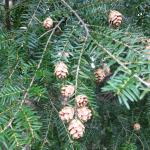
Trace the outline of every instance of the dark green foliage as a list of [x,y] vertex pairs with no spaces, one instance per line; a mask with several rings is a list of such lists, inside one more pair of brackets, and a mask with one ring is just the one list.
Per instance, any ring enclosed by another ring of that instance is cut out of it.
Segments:
[[[129,0],[125,1],[121,0],[66,0],[65,4],[63,0],[21,0],[16,2],[12,9],[10,9],[11,26],[11,30],[7,31],[5,27],[5,8],[0,4],[0,53],[0,131],[0,149],[17,150],[29,148],[35,150],[107,150],[150,150],[150,110],[149,87],[145,81],[149,80],[150,68],[150,61],[145,53],[145,39],[149,38],[150,16],[150,4],[149,0]],[[62,86],[68,84],[72,84],[76,86],[76,90],[75,94],[69,101],[69,105],[74,105],[75,95],[81,94],[87,95],[89,99],[89,105],[93,115],[92,119],[85,124],[86,130],[83,138],[77,140],[73,140],[67,130],[68,125],[61,121],[58,114],[62,107],[62,99],[60,95],[60,90]],[[123,24],[117,29],[111,28],[108,23],[108,18],[109,11],[114,9],[119,11],[124,15]],[[62,61],[69,67],[69,76],[64,80],[59,80],[54,75],[54,66],[58,61]],[[97,85],[94,73],[95,69],[104,66],[105,63],[110,68],[111,74],[101,83]],[[51,31],[47,31],[43,26],[43,20],[50,15],[54,21],[54,25]],[[134,131],[133,126],[137,121],[141,126],[141,131]],[[62,57],[61,52],[69,52],[70,57]],[[88,31],[85,30],[87,26]]]

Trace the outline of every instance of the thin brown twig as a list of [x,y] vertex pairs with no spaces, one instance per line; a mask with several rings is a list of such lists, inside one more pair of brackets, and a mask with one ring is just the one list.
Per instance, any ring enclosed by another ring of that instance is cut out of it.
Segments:
[[73,10],[73,8],[66,2],[64,1],[66,0],[61,0],[67,8],[69,8],[70,11],[76,16],[79,21],[83,26],[85,30],[86,35],[85,38],[85,42],[89,36],[89,30],[86,24],[87,23],[84,23],[83,19],[77,14],[75,10]]
[[39,40],[40,39],[47,34],[52,31],[52,30],[53,29],[49,30],[43,33],[38,39]]
[[34,12],[28,25],[28,28],[32,22],[32,21],[34,18],[37,11],[40,6],[40,4],[42,0],[39,0],[38,4],[35,10],[34,11]]
[[11,79],[11,78],[15,71],[18,66],[19,62],[17,59],[17,62],[14,68],[11,72],[11,73],[8,78]]

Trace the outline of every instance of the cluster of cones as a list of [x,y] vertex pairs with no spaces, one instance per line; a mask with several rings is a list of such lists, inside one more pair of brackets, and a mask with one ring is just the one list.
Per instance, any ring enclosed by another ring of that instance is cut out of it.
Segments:
[[[66,121],[68,124],[68,130],[73,139],[78,139],[84,136],[85,128],[84,123],[91,119],[92,115],[92,114],[91,110],[87,107],[88,103],[88,97],[85,95],[79,95],[75,97],[75,107],[70,106],[69,107],[67,102],[69,98],[73,96],[75,91],[75,87],[72,85],[66,85],[62,87],[61,91],[61,95],[63,98],[64,102],[64,106],[59,113],[59,115],[62,121]],[[66,78],[68,75],[69,74],[67,65],[63,62],[61,61],[56,64],[55,67],[54,73],[57,78],[62,79]],[[95,72],[96,81],[101,83],[110,72],[110,69],[108,68],[98,68]],[[110,24],[114,26],[114,25],[119,26],[119,22],[120,23],[120,25],[122,20],[120,19],[122,15],[116,12],[111,12],[109,19]],[[44,20],[43,25],[46,29],[51,29],[53,26],[53,20],[49,17]],[[59,55],[67,57],[69,56],[69,53],[63,52],[64,53],[60,53]]]
[[[83,123],[89,121],[87,120],[91,119],[92,114],[91,110],[87,107],[88,103],[88,99],[86,95],[79,95],[75,97],[75,101],[76,105],[75,107],[69,106],[64,106],[59,113],[59,115],[62,121],[64,121],[68,123],[68,130],[73,139],[78,139],[82,137],[83,137],[85,131],[85,127]],[[68,100],[72,95],[73,97],[73,95],[75,91],[75,87],[72,85],[67,85],[63,87],[62,87],[61,91],[61,95]]]
[[[87,107],[88,103],[88,97],[85,95],[79,95],[75,97],[75,107],[69,106],[68,105],[68,100],[73,96],[75,91],[75,87],[72,85],[66,85],[61,88],[61,95],[63,98],[63,105],[65,105],[61,110],[59,113],[59,115],[62,121],[64,121],[68,123],[68,130],[73,139],[78,139],[82,137],[83,137],[85,131],[85,127],[83,123],[89,121],[87,120],[91,119],[92,114],[91,110]],[[66,78],[67,77],[69,73],[68,74],[68,69],[67,65],[63,62],[60,62],[55,65],[55,69],[54,73],[57,78],[62,79]]]

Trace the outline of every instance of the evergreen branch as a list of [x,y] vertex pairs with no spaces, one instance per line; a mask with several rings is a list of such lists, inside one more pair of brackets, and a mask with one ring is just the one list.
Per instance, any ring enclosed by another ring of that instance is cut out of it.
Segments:
[[[75,83],[75,97],[76,95],[76,94],[78,86],[78,80],[80,67],[81,60],[83,53],[85,49],[85,47],[86,41],[85,41],[82,47],[79,58],[76,72]],[[77,111],[77,106],[75,102],[75,108]]]
[[34,18],[36,12],[40,6],[40,4],[42,0],[39,0],[38,4],[34,12],[28,25],[28,28],[32,22],[32,21]]
[[42,24],[42,20],[41,22],[35,15],[34,18],[36,21],[37,21]]
[[[64,47],[63,45],[63,50],[60,52],[64,53],[66,48],[69,44],[70,39],[72,35],[76,29],[75,27],[77,26],[73,26],[72,29],[72,30],[69,34],[66,41],[63,43]],[[62,54],[59,59],[60,59],[60,61],[63,56]]]
[[138,135],[132,131],[132,132],[126,128],[124,126],[122,122],[119,118],[118,116],[117,118],[121,124],[123,129],[124,129],[126,133],[127,132],[131,133],[131,136],[133,134],[137,137],[140,142],[142,146],[143,150],[145,150],[145,149],[144,145],[142,141]]
[[[63,125],[65,129],[69,140],[72,148],[72,150],[74,150],[74,147],[73,147],[71,138],[69,134],[68,135],[68,131],[63,121],[61,120]],[[59,114],[58,110],[57,109],[53,103],[49,95],[49,98],[51,105],[56,113]]]
[[8,123],[4,128],[4,129],[0,131],[0,133],[4,132],[8,127],[11,127],[9,126],[13,124],[12,123],[18,113],[22,107],[28,95],[28,93],[34,82],[36,75],[36,74],[39,69],[41,65],[45,54],[47,50],[48,45],[51,38],[55,31],[58,27],[63,21],[65,19],[62,18],[58,23],[53,29],[53,30],[48,39],[44,49],[40,60],[37,66],[37,68],[35,72],[33,77],[32,78],[28,88],[27,89],[24,95],[21,103],[18,109],[15,113],[13,118],[10,119]]
[[9,86],[7,88],[7,86],[3,88],[2,88],[0,92],[0,97],[3,101],[4,100],[7,98],[14,97],[12,96],[17,96],[17,95],[22,93],[25,92],[25,89],[21,89],[20,87],[16,86],[17,87]]
[[18,51],[22,46],[22,45],[18,48],[17,53],[17,57],[16,55],[17,59],[16,57],[17,61],[16,64],[14,68],[11,72],[8,78],[11,79],[12,76],[17,68],[19,64],[19,60]]
[[109,39],[113,39],[111,40],[113,41],[124,46],[125,47],[129,48],[129,49],[134,51],[140,55],[141,56],[143,56],[139,51],[133,48],[126,43],[123,43],[123,42],[113,38],[114,37],[108,36],[105,34],[99,33],[101,32],[91,31],[96,34],[101,35]]
[[7,97],[12,96],[10,95],[15,95],[19,93],[24,92],[26,90],[21,90],[21,92],[19,91],[15,91],[11,93],[5,94],[1,95],[3,94],[0,94],[0,98]]
[[14,108],[15,108],[16,104],[13,105],[7,109],[4,109],[4,111],[0,112],[0,116],[1,116],[7,112],[8,112]]
[[49,30],[42,34],[38,39],[40,39],[47,34],[52,31],[52,30],[53,29]]
[[[85,36],[85,40],[82,48],[80,54],[78,62],[76,74],[75,81],[75,96],[76,94],[78,85],[78,81],[80,66],[81,60],[84,50],[86,49],[84,48],[87,40],[89,36],[89,28],[88,30],[87,26],[84,22],[82,18],[75,12],[77,11],[74,11],[70,5],[66,2],[64,0],[60,0],[67,6],[65,7],[68,7],[72,13],[76,16],[79,21],[83,26],[85,30],[86,35]],[[76,104],[75,102],[75,113],[77,108]]]
[[[123,63],[117,58],[112,54],[105,48],[100,44],[91,36],[94,42],[104,51],[112,58],[121,66],[126,70],[129,75],[133,72],[129,69],[127,69],[129,68],[125,66],[124,63]],[[136,74],[132,75],[138,80],[145,85],[145,86],[150,87],[150,83],[149,83],[145,81]]]
[[15,71],[18,66],[19,62],[17,59],[17,62],[14,68],[11,72],[8,78],[11,79],[11,78]]
[[30,132],[31,132],[32,138],[34,138],[34,130],[32,128],[31,121],[30,123],[30,118],[28,118],[28,117],[22,108],[21,107],[21,111],[22,111],[26,121],[28,124]]
[[52,110],[51,113],[49,117],[49,120],[47,130],[44,138],[40,149],[42,150],[44,146],[47,141],[48,136],[51,123]]
[[13,139],[14,137],[14,139],[13,143],[15,141],[17,147],[21,145],[17,138],[17,133],[13,127],[11,125],[11,129],[13,133],[12,134]]
[[86,34],[85,38],[85,42],[89,36],[89,30],[87,26],[84,22],[82,18],[77,14],[75,10],[73,10],[71,6],[66,2],[64,1],[66,0],[61,0],[64,4],[67,8],[68,7],[71,12],[76,16],[79,21],[83,26],[85,30]]

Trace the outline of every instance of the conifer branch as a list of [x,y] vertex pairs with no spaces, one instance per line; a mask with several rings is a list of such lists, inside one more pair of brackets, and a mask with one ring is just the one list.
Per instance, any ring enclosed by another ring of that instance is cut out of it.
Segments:
[[[132,136],[132,134],[136,136],[140,142],[142,147],[142,150],[146,150],[145,149],[144,145],[140,137],[135,133],[134,132],[133,130],[131,133],[131,131],[124,127],[123,123],[122,122],[119,118],[118,116],[117,118],[121,124],[123,129],[126,131],[124,132],[130,132],[131,134]],[[130,140],[130,139],[129,138],[129,140]]]
[[109,39],[113,39],[111,40],[113,41],[124,46],[125,47],[126,47],[136,52],[137,53],[139,54],[137,55],[143,56],[141,52],[140,54],[140,51],[137,51],[140,49],[135,49],[131,47],[131,46],[126,43],[123,43],[123,42],[113,38],[114,37],[108,36],[99,32],[93,31],[92,32],[101,36],[103,36]]
[[84,23],[83,19],[77,14],[75,10],[73,10],[73,9],[65,0],[61,0],[64,4],[67,8],[68,7],[69,10],[76,16],[79,21],[83,26],[85,30],[86,35],[85,36],[85,42],[89,36],[89,30],[86,24],[87,23]]
[[0,133],[2,133],[8,128],[11,126],[12,126],[12,122],[13,122],[16,116],[21,109],[28,95],[28,93],[34,82],[36,75],[36,74],[39,69],[41,65],[45,54],[47,50],[47,48],[49,44],[49,42],[56,29],[58,28],[63,21],[65,19],[61,19],[58,23],[53,29],[52,32],[49,37],[46,44],[44,49],[40,60],[37,66],[37,69],[36,69],[34,74],[28,87],[24,95],[20,105],[18,109],[14,114],[13,118],[10,119],[8,123],[4,128],[4,129],[0,131]]
[[[75,81],[75,96],[76,96],[78,85],[78,81],[80,68],[81,60],[83,53],[85,49],[85,47],[86,41],[85,41],[82,47],[79,58],[77,66],[76,74]],[[75,102],[75,112],[77,112],[77,105]],[[77,113],[76,116],[77,118]]]
[[34,18],[37,11],[40,6],[41,0],[39,0],[38,4],[35,10],[34,11],[34,12],[28,25],[28,28],[32,22],[32,21]]
[[47,141],[48,135],[50,130],[51,120],[52,114],[52,110],[49,117],[49,118],[47,130],[44,138],[41,145],[40,149],[43,150],[44,146]]
[[[112,58],[121,66],[127,71],[127,73],[131,75],[132,71],[129,69],[127,69],[129,68],[125,66],[124,63],[123,63],[117,58],[112,54],[105,48],[100,44],[91,36],[94,42],[104,51]],[[149,83],[145,81],[136,74],[132,75],[138,80],[145,85],[145,86],[150,87],[150,83]]]
[[11,78],[15,71],[18,66],[19,62],[17,58],[17,62],[14,68],[11,72],[8,78],[11,79]]

